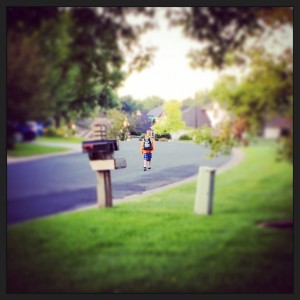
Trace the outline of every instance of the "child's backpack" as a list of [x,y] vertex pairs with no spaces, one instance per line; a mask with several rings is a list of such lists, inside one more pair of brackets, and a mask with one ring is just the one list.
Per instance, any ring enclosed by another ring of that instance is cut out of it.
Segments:
[[146,150],[151,150],[153,149],[152,144],[151,138],[144,138],[144,144],[143,149]]

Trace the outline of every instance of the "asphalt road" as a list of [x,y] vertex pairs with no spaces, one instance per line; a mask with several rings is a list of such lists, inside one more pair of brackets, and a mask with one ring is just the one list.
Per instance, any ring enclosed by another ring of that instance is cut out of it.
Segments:
[[[80,146],[76,145],[74,153],[49,157],[40,158],[35,160],[19,162],[7,165],[7,224],[13,224],[36,218],[76,209],[83,207],[97,204],[96,179],[95,172],[91,170],[87,154],[81,153]],[[139,149],[140,141],[131,141],[129,142],[120,142],[120,150],[115,152],[115,158],[120,157],[126,159],[127,164],[126,168],[111,171],[112,193],[114,203],[129,195],[138,194],[183,180],[189,177],[196,175],[200,166],[218,167],[230,160],[231,156],[224,156],[212,159],[207,158],[209,150],[200,145],[196,145],[188,143],[164,142],[157,142],[152,161],[152,170],[143,171],[143,159]]]

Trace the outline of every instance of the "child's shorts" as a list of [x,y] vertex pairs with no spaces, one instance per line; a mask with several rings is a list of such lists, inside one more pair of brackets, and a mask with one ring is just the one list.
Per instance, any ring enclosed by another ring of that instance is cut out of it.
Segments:
[[152,153],[144,153],[144,160],[149,161],[151,161],[152,157]]

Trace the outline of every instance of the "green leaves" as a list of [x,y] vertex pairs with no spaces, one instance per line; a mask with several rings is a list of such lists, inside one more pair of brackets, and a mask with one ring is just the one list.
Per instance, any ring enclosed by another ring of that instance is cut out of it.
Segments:
[[164,106],[164,111],[165,115],[160,118],[155,124],[153,127],[154,131],[158,134],[163,134],[167,133],[176,132],[180,130],[185,128],[185,124],[182,120],[182,113],[180,108],[181,104],[180,102],[173,100],[170,101],[165,103]]
[[209,153],[208,157],[212,158],[221,155],[229,155],[235,143],[232,137],[231,130],[231,126],[230,122],[224,122],[217,130],[209,126],[205,125],[198,129],[196,129],[192,132],[192,136],[195,143],[202,144],[210,148],[211,152]]
[[273,31],[281,26],[293,23],[293,9],[289,7],[224,7],[196,7],[173,10],[169,10],[168,18],[173,26],[181,26],[185,35],[192,39],[202,43],[203,47],[199,50],[194,50],[190,52],[190,56],[193,67],[223,68],[226,64],[240,61],[240,57],[231,55],[234,53],[242,54],[247,47],[246,42],[250,38],[258,38],[267,30]]
[[117,139],[119,139],[123,141],[128,139],[130,136],[129,128],[128,128],[130,124],[128,124],[126,115],[116,109],[111,109],[107,111],[107,116],[111,121],[112,119],[112,123],[108,133],[108,138]]
[[[293,81],[292,56],[292,52],[285,52],[280,57],[275,58],[260,49],[252,49],[251,53],[251,67],[248,73],[238,81],[235,77],[225,76],[220,79],[211,92],[211,96],[223,103],[237,118],[247,118],[247,131],[255,134],[259,133],[262,127],[267,120],[275,116],[281,116],[287,118],[292,119],[293,115]],[[283,140],[284,147],[292,147],[292,140]],[[292,149],[285,148],[281,153],[292,154]],[[290,156],[289,161],[293,158]]]
[[[105,109],[118,106],[116,90],[125,78],[126,73],[122,69],[126,57],[138,42],[138,37],[144,32],[151,27],[152,10],[144,8],[77,7],[73,8],[11,7],[8,12],[8,119],[12,120],[43,119],[47,117],[64,118],[69,118],[75,114],[79,117],[86,116],[93,111],[96,106],[100,106]],[[145,67],[151,58],[148,50],[143,54],[139,53],[133,57],[134,67],[140,70]],[[146,17],[138,26],[127,21],[127,14],[138,13]]]
[[47,69],[41,58],[41,48],[35,36],[23,35],[16,32],[9,31],[7,37],[8,44],[7,53],[7,109],[8,119],[14,121],[24,121],[32,119],[38,119],[48,114],[48,111],[51,111],[52,105],[48,101],[47,87],[42,79],[47,75]]

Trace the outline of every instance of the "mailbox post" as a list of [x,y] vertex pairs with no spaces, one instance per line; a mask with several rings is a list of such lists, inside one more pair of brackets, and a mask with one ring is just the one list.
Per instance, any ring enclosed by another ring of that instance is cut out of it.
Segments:
[[118,169],[122,168],[126,168],[126,160],[122,158],[114,159],[114,151],[119,150],[119,144],[118,140],[113,140],[107,139],[107,129],[105,125],[96,124],[93,129],[93,133],[94,139],[87,141],[82,142],[82,149],[83,153],[88,153],[90,166],[91,166],[92,170],[96,171],[97,185],[97,197],[98,203],[100,207],[109,207],[113,206],[112,200],[111,181],[111,177],[110,170]]
[[194,212],[197,214],[212,214],[213,201],[214,185],[214,179],[215,171],[217,171],[213,168],[205,167],[199,167],[199,170],[197,184],[196,197],[195,201]]

